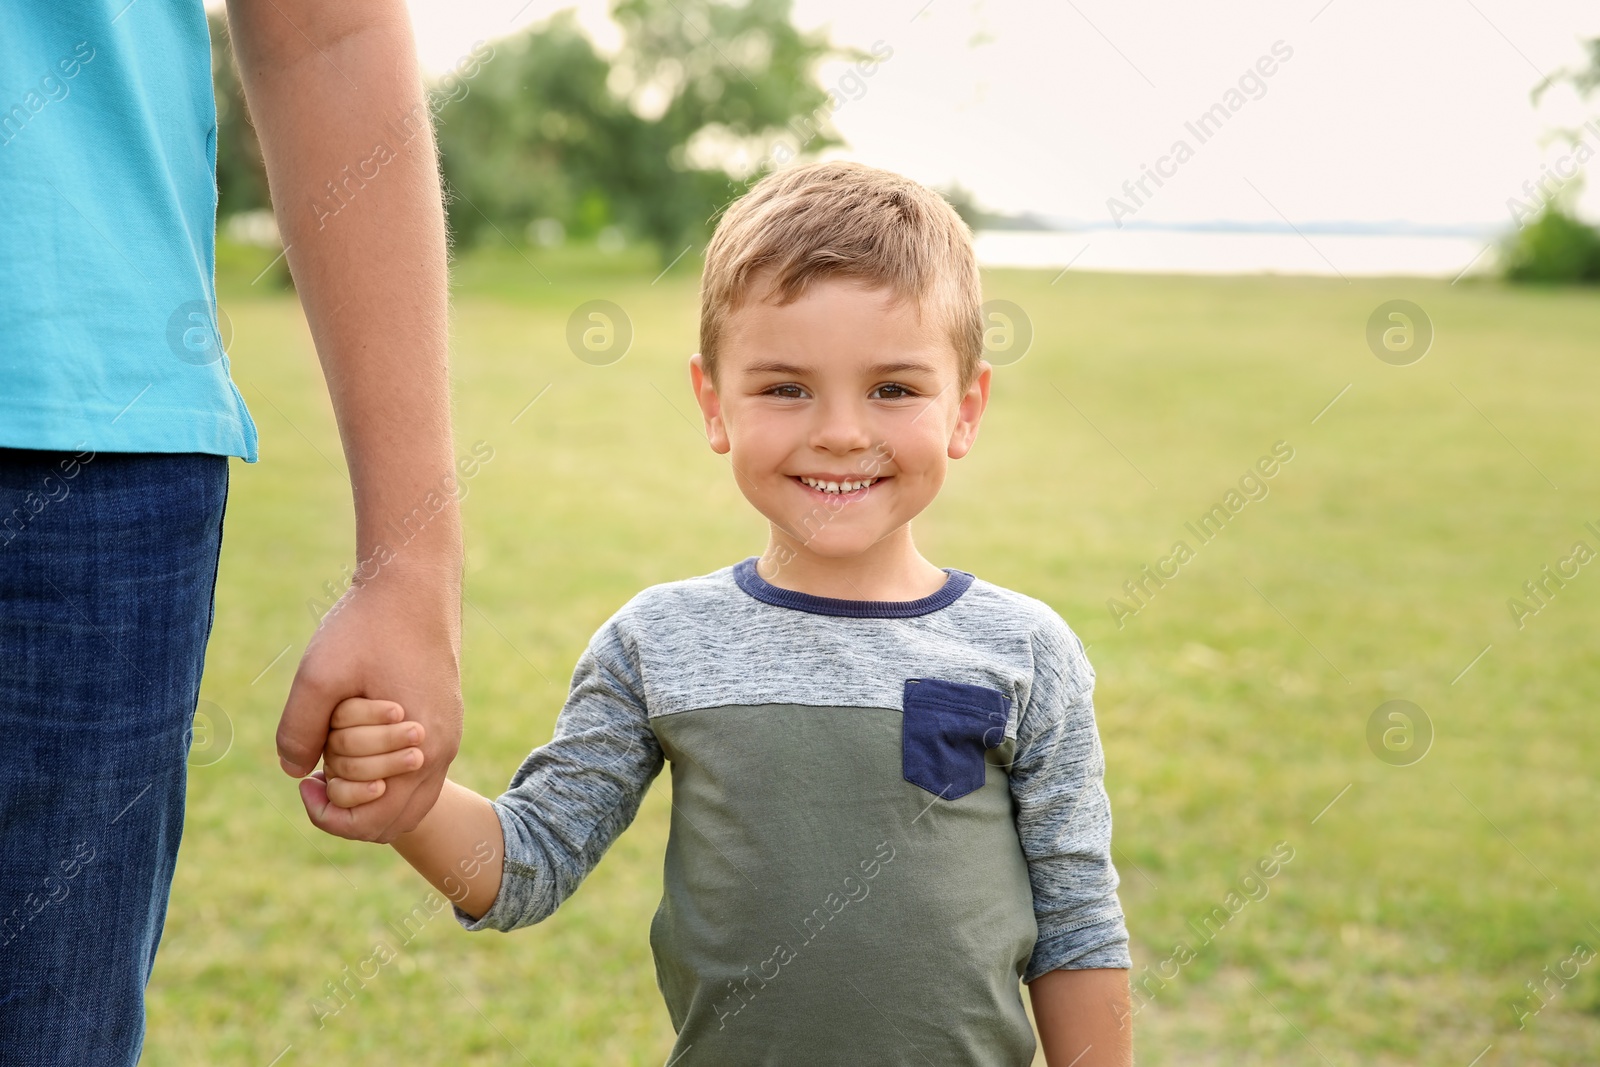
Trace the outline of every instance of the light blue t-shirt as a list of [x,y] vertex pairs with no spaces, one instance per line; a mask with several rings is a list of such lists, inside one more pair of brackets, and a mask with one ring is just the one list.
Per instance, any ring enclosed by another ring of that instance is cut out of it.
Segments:
[[0,446],[56,450],[86,447],[98,452],[198,452],[257,459],[257,430],[228,371],[226,326],[216,326],[214,278],[216,118],[207,23],[200,0],[0,0],[0,347]]

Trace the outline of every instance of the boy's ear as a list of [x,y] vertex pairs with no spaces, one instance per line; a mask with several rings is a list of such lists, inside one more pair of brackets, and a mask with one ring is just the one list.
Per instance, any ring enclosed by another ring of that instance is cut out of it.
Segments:
[[970,451],[978,433],[979,423],[987,404],[992,368],[986,360],[979,360],[976,373],[957,409],[957,419],[952,431],[947,453],[950,459],[961,459]]
[[723,420],[720,399],[717,394],[715,384],[706,373],[701,354],[697,352],[690,357],[689,366],[692,388],[702,412],[706,437],[713,451],[719,454],[726,454],[731,448]]

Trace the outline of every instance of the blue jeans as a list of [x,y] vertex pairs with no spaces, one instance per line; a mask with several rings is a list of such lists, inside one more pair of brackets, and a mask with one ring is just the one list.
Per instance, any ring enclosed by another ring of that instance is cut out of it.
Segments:
[[213,606],[228,475],[227,457],[195,454],[92,454],[0,449],[0,1067],[136,1064],[145,1034],[143,996],[163,926],[184,816],[186,769]]

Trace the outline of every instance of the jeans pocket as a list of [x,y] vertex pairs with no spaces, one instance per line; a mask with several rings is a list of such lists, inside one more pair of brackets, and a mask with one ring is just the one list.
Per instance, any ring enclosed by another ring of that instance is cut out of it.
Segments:
[[984,686],[929,678],[906,679],[903,696],[902,751],[904,779],[949,801],[979,789],[986,780],[986,751],[1003,743],[1012,700],[999,690]]

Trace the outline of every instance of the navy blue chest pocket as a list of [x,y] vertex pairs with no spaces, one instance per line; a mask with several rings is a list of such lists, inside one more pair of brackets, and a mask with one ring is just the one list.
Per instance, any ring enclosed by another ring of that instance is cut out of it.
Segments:
[[982,787],[986,778],[986,751],[1003,743],[1012,700],[1001,691],[984,686],[930,678],[906,679],[903,696],[902,751],[904,779],[945,799],[956,799]]

